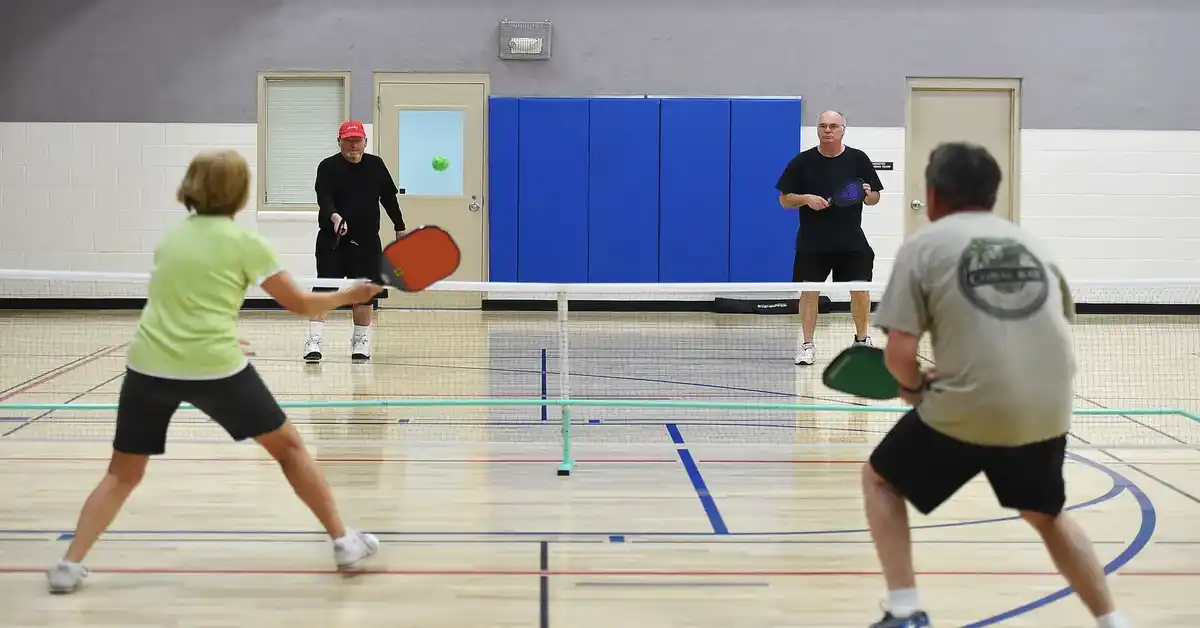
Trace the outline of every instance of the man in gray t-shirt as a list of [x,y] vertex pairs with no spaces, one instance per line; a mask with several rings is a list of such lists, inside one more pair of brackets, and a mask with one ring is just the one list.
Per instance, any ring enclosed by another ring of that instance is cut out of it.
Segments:
[[[919,605],[912,564],[905,500],[925,515],[932,512],[978,474],[984,472],[1001,506],[1017,510],[1039,532],[1055,563],[1103,628],[1121,628],[1131,625],[1115,610],[1100,565],[1085,535],[1063,510],[1065,499],[1063,467],[1072,406],[1075,369],[1070,323],[1074,321],[1074,306],[1067,283],[1046,249],[1026,231],[992,213],[1002,173],[985,148],[963,143],[942,144],[932,152],[926,172],[927,210],[930,221],[900,247],[887,287],[875,313],[875,323],[887,333],[885,362],[902,387],[902,397],[915,408],[900,419],[872,454],[863,474],[866,513],[889,590],[886,614],[873,628],[919,628],[932,625]],[[917,347],[923,334],[930,333],[936,371],[919,369]]]
[[937,385],[924,393],[919,411],[923,422],[957,440],[981,445],[1018,446],[1064,436],[1069,429],[1075,369],[1070,325],[1075,309],[1061,274],[1038,242],[1024,230],[992,212],[974,211],[947,215],[914,235],[898,252],[890,280],[875,314],[877,326],[916,337],[928,331],[937,365]]

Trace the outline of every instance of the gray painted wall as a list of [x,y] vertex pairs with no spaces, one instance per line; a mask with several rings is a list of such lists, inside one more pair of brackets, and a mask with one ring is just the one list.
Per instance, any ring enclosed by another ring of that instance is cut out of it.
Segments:
[[[1200,0],[611,0],[41,0],[7,3],[0,15],[0,121],[253,122],[256,117],[256,72],[261,69],[353,70],[353,115],[371,118],[372,72],[413,70],[489,72],[495,95],[602,95],[647,93],[685,95],[802,95],[810,117],[825,107],[841,109],[856,126],[903,126],[905,76],[1023,76],[1025,128],[1200,129],[1200,73]],[[496,24],[501,18],[554,21],[554,59],[548,62],[506,62],[496,59]]]

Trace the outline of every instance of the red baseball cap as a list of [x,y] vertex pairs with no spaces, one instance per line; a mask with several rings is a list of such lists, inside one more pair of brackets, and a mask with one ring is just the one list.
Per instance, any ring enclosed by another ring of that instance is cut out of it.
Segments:
[[366,139],[364,128],[361,122],[351,120],[343,123],[340,128],[338,136],[339,140],[347,138],[357,138]]

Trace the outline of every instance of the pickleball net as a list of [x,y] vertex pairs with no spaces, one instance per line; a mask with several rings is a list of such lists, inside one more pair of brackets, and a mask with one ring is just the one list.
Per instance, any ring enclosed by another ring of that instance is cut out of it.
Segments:
[[[395,295],[377,313],[370,363],[350,363],[348,311],[332,314],[324,335],[324,361],[314,367],[301,359],[309,321],[276,309],[258,288],[251,292],[240,325],[253,361],[303,433],[322,442],[358,443],[464,441],[523,443],[550,448],[566,470],[572,466],[576,449],[593,442],[660,443],[671,435],[666,425],[686,426],[689,443],[779,443],[858,447],[876,442],[904,409],[900,405],[855,399],[822,386],[819,370],[853,339],[854,328],[848,305],[851,290],[864,290],[877,302],[886,286],[881,282],[862,284],[565,284],[441,282],[423,296]],[[110,439],[126,344],[131,339],[149,277],[143,273],[101,273],[0,269],[0,433],[11,439]],[[1072,446],[1078,447],[1194,448],[1200,444],[1200,316],[1178,312],[1200,304],[1200,280],[1074,281],[1073,296],[1082,311],[1073,329],[1078,365]],[[813,367],[793,364],[801,335],[796,296],[809,288],[824,295],[816,335],[818,362]],[[184,409],[172,429],[171,439],[225,442],[224,434],[195,410]],[[338,287],[346,282],[300,278],[305,287]],[[420,299],[461,309],[413,309]],[[926,338],[921,355],[932,357]],[[886,340],[872,328],[877,346]],[[1086,313],[1102,305],[1107,313]]]

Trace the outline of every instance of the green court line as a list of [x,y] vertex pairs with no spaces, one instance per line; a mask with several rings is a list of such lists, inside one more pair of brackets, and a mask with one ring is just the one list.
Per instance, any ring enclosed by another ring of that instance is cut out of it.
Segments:
[[[910,410],[909,406],[732,402],[668,400],[504,398],[436,399],[422,398],[418,399],[386,399],[301,401],[283,401],[278,404],[285,408],[440,407],[562,406],[562,457],[556,474],[568,477],[576,465],[572,455],[571,407],[710,409],[743,410],[766,410],[800,412],[829,412],[904,413]],[[1181,416],[1200,424],[1200,415],[1175,408],[1082,408],[1071,410],[1075,416]],[[117,403],[36,403],[0,402],[0,410],[78,411],[83,410],[117,410]],[[195,409],[191,404],[181,404],[180,408]]]

